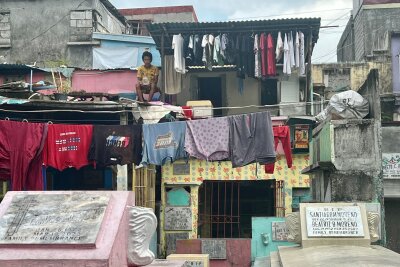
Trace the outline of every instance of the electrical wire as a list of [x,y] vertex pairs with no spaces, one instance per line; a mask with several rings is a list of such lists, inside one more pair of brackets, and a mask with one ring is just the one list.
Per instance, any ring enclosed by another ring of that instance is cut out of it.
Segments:
[[239,17],[229,19],[228,21],[237,20],[249,19],[262,18],[281,17],[279,16],[294,15],[307,14],[314,13],[329,12],[341,10],[350,10],[353,8],[343,8],[339,9],[335,9],[317,10],[310,11],[291,13],[285,13],[277,15],[259,16],[248,17],[244,17],[238,18]]
[[78,4],[75,8],[68,10],[68,12],[59,20],[54,24],[52,25],[41,33],[35,37],[30,40],[30,42],[26,42],[29,44],[33,41],[47,33],[50,30],[60,23],[63,19],[70,15],[70,12],[74,10],[79,8],[83,3],[87,1],[88,0],[84,0]]

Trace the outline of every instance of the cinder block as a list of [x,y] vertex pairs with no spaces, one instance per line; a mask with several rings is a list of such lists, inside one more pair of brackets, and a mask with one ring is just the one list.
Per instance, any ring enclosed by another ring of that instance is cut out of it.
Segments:
[[72,11],[70,15],[70,19],[74,19],[76,20],[81,19],[85,19],[85,11]]
[[81,28],[85,28],[92,27],[92,20],[80,19],[81,20],[77,20],[77,27]]
[[85,11],[85,18],[89,20],[92,20],[92,10],[87,10],[89,11]]
[[10,24],[11,23],[2,23],[4,22],[0,23],[0,30],[2,31],[6,30],[10,30],[11,29]]
[[71,19],[70,22],[70,26],[73,27],[77,27],[77,20]]

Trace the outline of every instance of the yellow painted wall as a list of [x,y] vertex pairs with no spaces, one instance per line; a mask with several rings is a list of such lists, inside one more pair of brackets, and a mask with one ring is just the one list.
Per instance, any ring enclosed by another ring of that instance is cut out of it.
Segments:
[[[162,196],[161,219],[160,224],[161,228],[161,244],[165,252],[165,246],[164,223],[163,217],[166,200],[165,186],[184,185],[191,186],[192,228],[192,230],[189,235],[190,238],[197,238],[198,204],[198,189],[203,180],[222,180],[231,181],[235,180],[239,181],[244,180],[260,180],[275,179],[279,181],[284,181],[285,199],[285,213],[291,213],[292,197],[292,187],[301,187],[306,188],[310,186],[310,180],[308,175],[301,175],[300,172],[309,165],[309,154],[297,154],[293,156],[293,166],[290,168],[287,167],[285,156],[278,156],[275,166],[275,170],[274,174],[265,174],[263,166],[252,164],[243,167],[233,168],[230,161],[218,162],[210,162],[193,159],[189,159],[190,169],[190,175],[174,175],[172,163],[162,166]],[[167,231],[170,233],[183,231]]]
[[351,62],[347,63],[342,63],[320,64],[312,64],[312,77],[313,83],[322,84],[324,83],[324,70],[341,69],[350,69],[350,89],[357,91],[364,84],[371,69],[378,69],[379,73],[379,80],[381,93],[392,93],[392,70],[390,62],[370,62],[358,63]]

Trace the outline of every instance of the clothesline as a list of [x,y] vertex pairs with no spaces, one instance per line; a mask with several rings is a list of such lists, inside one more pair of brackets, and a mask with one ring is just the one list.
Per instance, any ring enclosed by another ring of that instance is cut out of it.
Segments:
[[[303,102],[289,103],[285,103],[269,105],[256,105],[236,106],[214,107],[203,107],[205,108],[196,107],[196,110],[207,110],[234,109],[258,108],[289,107],[301,107],[310,104],[321,103],[314,101],[312,102]],[[108,111],[100,111],[76,110],[78,109],[70,110],[60,110],[56,109],[52,110],[47,109],[45,110],[16,110],[0,109],[0,111],[6,112],[27,113],[39,113],[64,112],[68,112],[91,113],[99,113],[103,114],[118,113],[126,113],[139,112],[141,111],[131,110]],[[144,111],[147,112],[160,112],[158,111]],[[182,110],[189,110],[191,109],[186,109],[182,108]],[[325,100],[324,102],[329,102],[329,100]],[[153,106],[158,106],[157,104]],[[163,104],[159,106],[164,106]]]
[[[272,122],[269,111],[264,111],[240,115],[234,115],[221,118],[210,118],[206,120],[182,121],[177,121],[153,124],[116,125],[100,125],[86,124],[82,125],[47,123],[31,123],[26,120],[22,122],[7,120],[0,121],[0,133],[1,153],[0,161],[9,166],[6,173],[2,173],[1,179],[11,179],[12,190],[42,190],[44,182],[41,170],[42,164],[61,170],[70,167],[80,168],[93,163],[100,166],[123,165],[130,163],[163,165],[169,160],[173,161],[191,156],[199,159],[214,160],[222,160],[229,159],[234,167],[240,167],[255,162],[263,164],[275,162],[275,151],[273,144]],[[22,163],[16,160],[26,154],[31,156]],[[16,146],[24,149],[17,150],[18,156],[11,156]],[[27,179],[23,174],[36,173]],[[20,171],[19,164],[24,164]],[[203,144],[198,146],[199,139]],[[247,137],[250,131],[251,138]]]

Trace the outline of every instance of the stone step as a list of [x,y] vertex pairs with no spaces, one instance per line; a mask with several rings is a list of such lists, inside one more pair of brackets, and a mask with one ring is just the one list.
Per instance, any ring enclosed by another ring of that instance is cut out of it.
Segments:
[[281,267],[281,265],[279,257],[278,252],[271,252],[270,255],[270,267]]

